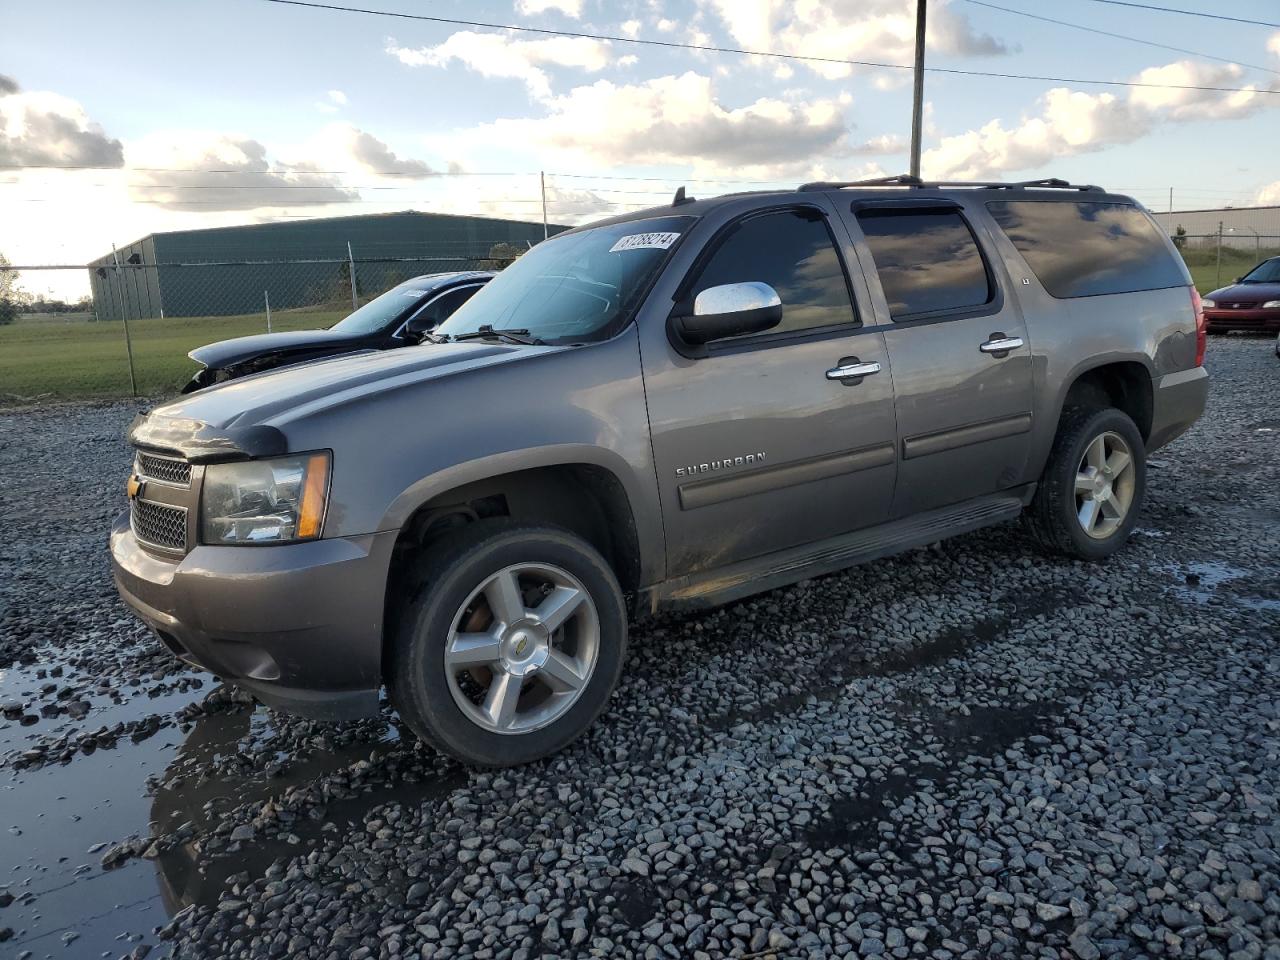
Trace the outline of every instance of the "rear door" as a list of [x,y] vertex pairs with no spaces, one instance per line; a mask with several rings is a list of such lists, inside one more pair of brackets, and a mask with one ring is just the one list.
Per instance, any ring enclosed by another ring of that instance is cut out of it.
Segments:
[[1033,400],[1032,363],[1027,330],[1015,298],[1006,293],[1008,280],[1001,263],[986,254],[978,237],[987,238],[985,222],[950,199],[904,199],[885,201],[854,201],[847,211],[892,363],[897,424],[898,479],[891,515],[899,517],[1009,488],[1021,480],[1029,452]]
[[[653,449],[668,545],[668,575],[673,577],[719,567],[883,521],[891,501],[895,468],[892,387],[883,338],[877,329],[862,326],[852,293],[867,303],[861,275],[848,276],[844,261],[851,253],[847,235],[823,197],[737,215],[719,226],[667,296],[661,296],[662,318],[642,326],[641,349]],[[673,303],[686,303],[707,287],[746,281],[767,282],[779,294],[785,314],[781,325],[768,333],[714,342],[702,355],[691,355],[672,340],[665,321]],[[864,376],[840,378],[839,369],[866,363]]]

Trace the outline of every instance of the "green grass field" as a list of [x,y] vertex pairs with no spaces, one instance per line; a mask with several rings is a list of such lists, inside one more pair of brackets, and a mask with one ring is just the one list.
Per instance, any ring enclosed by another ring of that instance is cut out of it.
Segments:
[[[122,322],[95,322],[80,316],[56,317],[25,317],[8,326],[0,326],[0,405],[13,405],[35,398],[81,398],[129,396],[130,380]],[[196,347],[223,339],[266,332],[265,316],[259,314],[242,316],[152,319],[129,322],[139,395],[152,396],[176,393],[197,367],[185,354]],[[1216,250],[1188,249],[1182,252],[1198,289],[1203,294],[1228,283],[1264,258],[1280,252],[1224,249],[1220,270]],[[271,329],[279,331],[325,327],[349,313],[341,304],[326,308],[273,312]]]
[[[34,397],[80,398],[128,396],[131,391],[123,323],[25,317],[10,325],[0,327],[0,403],[15,404]],[[198,367],[185,355],[193,348],[219,340],[266,332],[264,315],[222,317],[149,319],[129,322],[139,395],[161,395],[175,393]],[[340,309],[272,312],[272,330],[277,331],[327,327],[351,311]]]

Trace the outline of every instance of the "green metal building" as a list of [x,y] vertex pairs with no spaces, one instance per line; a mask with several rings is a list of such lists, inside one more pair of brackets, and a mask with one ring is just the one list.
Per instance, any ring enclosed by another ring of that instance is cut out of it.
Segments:
[[[494,245],[505,244],[527,247],[544,239],[544,224],[491,218],[405,211],[396,213],[310,219],[152,234],[88,264],[95,309],[99,320],[236,315],[261,312],[267,299],[273,310],[315,306],[350,306],[353,268],[357,295],[361,303],[405,279],[423,274],[485,267]],[[556,234],[568,227],[551,224],[547,232]]]

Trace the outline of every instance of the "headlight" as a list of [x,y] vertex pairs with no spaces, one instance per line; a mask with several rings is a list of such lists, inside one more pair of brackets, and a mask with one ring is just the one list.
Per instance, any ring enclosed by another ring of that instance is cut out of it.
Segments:
[[1280,308],[1280,300],[1273,300],[1262,303],[1262,308],[1269,308],[1273,309]]
[[1201,304],[1203,308],[1215,308],[1217,305],[1215,300],[1209,299],[1202,299]]
[[331,455],[324,452],[262,460],[212,464],[205,469],[201,505],[201,542],[208,544],[238,544],[275,543],[313,539],[320,535],[326,507]]

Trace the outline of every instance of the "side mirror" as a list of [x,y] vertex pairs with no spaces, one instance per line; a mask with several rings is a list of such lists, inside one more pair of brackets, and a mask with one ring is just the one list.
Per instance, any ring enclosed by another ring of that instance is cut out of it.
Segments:
[[410,319],[405,327],[406,334],[410,336],[420,338],[438,325],[437,313],[432,309],[425,309]]
[[692,315],[673,318],[674,331],[686,344],[701,345],[717,340],[762,332],[777,326],[783,320],[783,307],[777,292],[766,283],[751,281],[710,287],[698,294],[694,301]]

